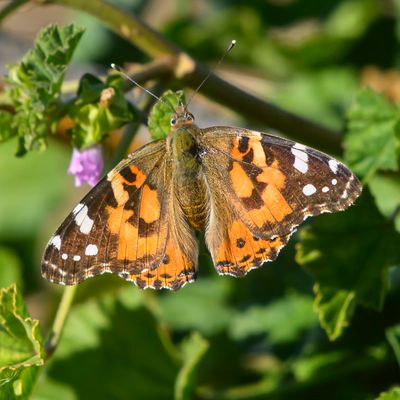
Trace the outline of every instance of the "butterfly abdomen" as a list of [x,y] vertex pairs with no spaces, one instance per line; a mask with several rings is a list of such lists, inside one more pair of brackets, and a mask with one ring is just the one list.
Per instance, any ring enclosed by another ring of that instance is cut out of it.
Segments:
[[201,230],[205,223],[207,215],[207,205],[209,200],[207,197],[207,193],[204,181],[200,174],[199,174],[196,179],[181,179],[182,177],[176,177],[175,190],[176,196],[183,211],[190,225],[196,230]]
[[201,165],[198,155],[198,146],[193,136],[188,129],[180,128],[175,130],[172,141],[172,146],[174,165],[174,188],[176,196],[183,211],[189,223],[194,229],[199,230],[203,228],[206,218],[206,204],[208,204],[207,194],[202,172]]

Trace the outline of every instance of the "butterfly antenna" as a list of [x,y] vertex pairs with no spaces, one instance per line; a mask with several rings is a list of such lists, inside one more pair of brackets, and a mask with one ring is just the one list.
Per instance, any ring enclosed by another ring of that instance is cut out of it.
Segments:
[[219,60],[215,65],[214,67],[210,69],[205,77],[194,92],[193,92],[188,101],[185,107],[186,110],[188,106],[189,105],[193,98],[199,91],[204,84],[209,78],[211,75],[219,66],[223,61],[226,56],[233,48],[236,44],[236,40],[232,40],[228,47],[223,54]]
[[150,95],[158,101],[159,101],[167,105],[174,111],[174,109],[171,104],[168,103],[147,89],[136,81],[123,71],[123,69],[119,66],[113,63],[112,62],[111,67],[111,68],[118,72],[129,81]]

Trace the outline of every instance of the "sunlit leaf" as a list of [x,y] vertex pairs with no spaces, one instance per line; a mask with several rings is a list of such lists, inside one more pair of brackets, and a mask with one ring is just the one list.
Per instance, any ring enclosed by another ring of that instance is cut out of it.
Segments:
[[317,293],[316,304],[321,322],[331,339],[337,338],[348,323],[354,308],[353,302],[377,309],[381,308],[386,293],[388,282],[387,268],[400,262],[398,248],[400,236],[386,219],[379,214],[370,195],[365,191],[357,203],[344,213],[333,215],[322,216],[315,220],[309,228],[301,231],[296,260],[311,273],[316,283],[315,289]]
[[378,398],[375,400],[400,400],[400,387],[396,387],[386,392],[380,394]]
[[400,177],[395,175],[391,176],[380,175],[376,175],[369,181],[369,187],[371,192],[374,197],[377,206],[380,212],[389,219],[393,220],[397,232],[400,232]]
[[8,80],[11,85],[9,93],[15,107],[16,113],[13,118],[13,128],[18,132],[19,142],[18,155],[22,155],[33,149],[43,149],[46,145],[46,138],[50,128],[50,115],[56,111],[56,102],[60,95],[60,91],[66,70],[75,49],[83,33],[83,29],[72,25],[61,27],[52,25],[42,30],[39,34],[34,47],[23,58],[20,63],[13,66],[9,69]]
[[0,290],[0,399],[8,400],[26,397],[30,392],[35,381],[39,366],[44,365],[44,355],[43,342],[40,331],[38,321],[34,320],[30,318],[21,295],[17,289],[16,284]]
[[125,124],[134,120],[135,116],[133,109],[129,103],[125,98],[122,90],[123,82],[123,78],[118,75],[110,75],[104,83],[94,76],[86,73],[81,79],[76,99],[69,109],[68,113],[74,124],[70,132],[73,139],[74,147],[81,148],[89,147],[102,141],[110,132],[119,128]]
[[174,110],[177,106],[180,100],[185,104],[185,99],[183,91],[173,92],[169,90],[161,96],[161,101],[157,102],[152,109],[149,116],[148,123],[148,128],[150,133],[153,140],[161,139],[166,137],[170,131],[170,124],[171,116]]
[[350,109],[348,115],[348,133],[345,138],[345,158],[354,171],[367,181],[379,170],[397,170],[398,166],[400,129],[400,109],[395,105],[389,102],[384,96],[370,89],[364,89],[359,94],[356,100]]

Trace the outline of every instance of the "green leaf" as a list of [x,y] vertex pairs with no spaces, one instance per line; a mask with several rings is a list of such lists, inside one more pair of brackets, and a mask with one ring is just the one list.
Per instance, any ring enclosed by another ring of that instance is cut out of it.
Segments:
[[197,330],[206,335],[212,335],[222,330],[229,322],[233,314],[233,310],[228,306],[227,301],[231,289],[230,281],[226,279],[217,280],[208,278],[203,278],[194,285],[189,285],[172,296],[163,296],[160,300],[160,316],[162,320],[176,330]]
[[24,155],[28,150],[45,148],[47,135],[50,129],[52,118],[56,118],[57,102],[66,70],[75,49],[84,31],[74,25],[69,25],[64,27],[50,26],[41,31],[36,40],[34,48],[25,55],[19,64],[9,67],[8,80],[12,87],[9,91],[10,97],[14,103],[16,111],[12,126],[17,131],[19,138],[19,147],[17,155]]
[[[180,367],[179,359],[175,358],[174,348],[165,330],[161,329],[153,315],[148,310],[145,301],[147,295],[128,283],[124,289],[85,302],[74,307],[70,313],[59,346],[46,370],[46,381],[37,385],[34,398],[41,399],[45,393],[51,393],[51,389],[59,385],[63,387],[72,387],[77,399],[138,399],[145,400],[173,398],[175,380]],[[86,284],[96,284],[96,278]]]
[[182,346],[182,352],[183,364],[177,376],[175,387],[175,400],[188,400],[193,398],[193,392],[195,384],[195,380],[198,367],[209,347],[209,343],[197,332],[193,332],[188,339],[184,339]]
[[39,366],[44,365],[44,355],[43,342],[40,331],[38,321],[31,319],[27,311],[21,295],[17,289],[15,284],[5,289],[0,289],[0,399],[4,399],[25,398],[30,392],[35,381]]
[[375,400],[400,400],[400,387],[395,387],[390,390],[386,392],[381,393],[377,399]]
[[13,115],[10,113],[4,111],[0,111],[0,142],[3,142],[9,139],[17,134],[16,130],[14,129],[13,129],[12,125]]
[[386,337],[388,341],[392,348],[396,358],[399,365],[400,367],[400,324],[394,326],[387,329],[386,332]]
[[294,293],[289,293],[288,295],[265,306],[252,306],[243,312],[239,313],[232,319],[229,330],[232,337],[237,340],[243,340],[253,335],[268,334],[268,342],[272,344],[280,344],[296,340],[303,331],[313,328],[317,323],[317,319],[312,309],[312,300],[310,297]]
[[383,94],[377,93],[370,89],[364,89],[359,94],[356,100],[349,110],[348,117],[348,133],[345,138],[344,144],[345,148],[345,158],[354,171],[361,176],[367,181],[371,179],[378,170],[398,170],[400,123],[400,109],[388,101]]
[[321,325],[327,333],[328,337],[332,340],[334,340],[340,336],[345,328],[348,326],[354,311],[355,301],[355,295],[354,291],[340,290],[333,288],[326,287],[321,289],[317,283],[314,288],[316,295],[315,303],[315,308],[319,315]]
[[71,130],[71,134],[73,139],[74,147],[79,148],[89,147],[102,141],[108,133],[119,128],[125,124],[134,120],[135,116],[134,111],[130,104],[125,98],[122,90],[123,80],[119,75],[110,75],[104,83],[93,75],[85,74],[81,79],[77,98],[69,110],[69,115],[73,120],[75,125]]
[[150,132],[152,139],[155,140],[166,138],[170,131],[170,121],[171,117],[180,100],[185,104],[185,99],[183,91],[171,92],[173,91],[169,90],[164,93],[161,97],[161,101],[157,102],[152,109],[149,115],[148,124],[148,128]]
[[297,249],[296,260],[310,272],[317,284],[315,290],[317,295],[315,303],[322,325],[332,340],[340,335],[352,316],[354,305],[358,303],[377,309],[381,307],[386,293],[388,282],[388,267],[400,262],[400,255],[398,251],[400,236],[378,211],[375,206],[372,198],[366,190],[356,204],[344,213],[321,216],[307,229],[303,229],[300,233],[300,242]]
[[21,262],[18,256],[11,250],[5,247],[0,246],[0,288],[3,288],[15,283],[19,285],[21,284]]
[[371,179],[369,183],[369,187],[372,194],[374,196],[375,202],[380,212],[386,217],[394,220],[394,225],[397,231],[400,232],[400,177],[396,176],[386,176],[378,174]]

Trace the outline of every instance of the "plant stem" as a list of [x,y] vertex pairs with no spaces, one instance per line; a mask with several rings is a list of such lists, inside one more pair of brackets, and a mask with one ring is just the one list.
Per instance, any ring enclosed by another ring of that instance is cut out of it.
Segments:
[[104,1],[98,0],[35,0],[43,4],[58,4],[86,12],[102,21],[106,25],[113,31],[133,44],[151,57],[156,58],[161,56],[177,54],[180,50],[161,35],[131,13],[113,6]]
[[45,346],[47,357],[50,357],[58,346],[63,330],[65,323],[67,318],[77,290],[77,285],[73,286],[65,286],[56,314],[51,331],[47,340]]
[[[42,3],[57,4],[62,5],[86,12],[99,19],[117,34],[126,39],[152,58],[169,57],[168,63],[164,65],[170,67],[170,74],[183,83],[195,88],[208,72],[208,68],[197,63],[183,51],[170,42],[135,16],[110,5],[102,0],[36,0]],[[335,154],[341,154],[341,137],[340,133],[297,115],[282,109],[242,90],[211,73],[210,78],[202,91],[205,95],[231,108],[242,115],[247,119],[268,125],[271,128],[289,136],[294,139]]]
[[31,0],[13,0],[3,8],[0,12],[0,23],[9,15],[14,12],[14,11],[30,1]]
[[[341,134],[338,132],[285,110],[254,95],[246,92],[233,85],[212,73],[207,82],[202,89],[202,93],[208,97],[242,114],[246,119],[264,124],[285,134],[294,139],[304,143],[332,153],[341,154]],[[183,80],[186,84],[194,89],[196,89],[202,78],[209,71],[206,67],[196,64],[197,71],[185,76]]]

